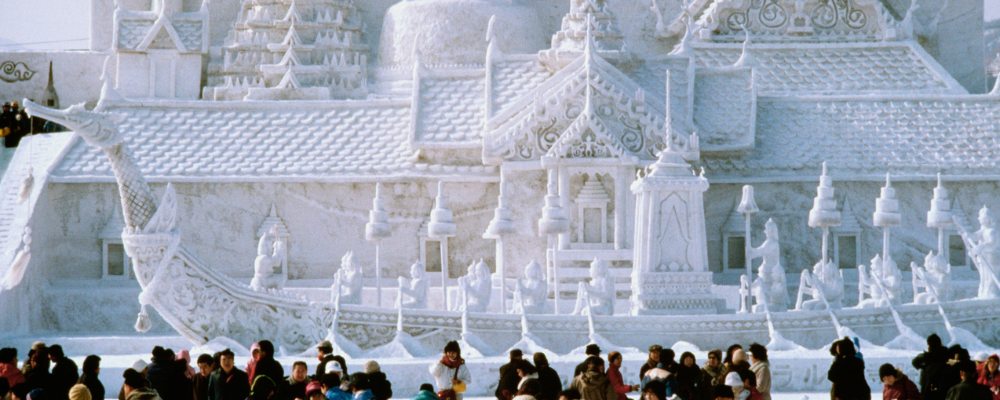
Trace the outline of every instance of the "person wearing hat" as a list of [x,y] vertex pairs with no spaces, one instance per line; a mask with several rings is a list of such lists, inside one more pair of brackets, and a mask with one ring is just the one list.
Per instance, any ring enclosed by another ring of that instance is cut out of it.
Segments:
[[130,368],[124,371],[123,376],[124,379],[123,388],[126,400],[162,400],[155,390],[149,387],[149,383],[143,375],[134,369]]
[[521,378],[518,376],[516,368],[519,362],[523,360],[523,352],[519,349],[514,349],[509,352],[509,362],[500,367],[499,372],[499,382],[495,391],[495,397],[499,400],[511,400],[513,396],[518,390],[518,384]]
[[964,360],[957,363],[959,374],[962,381],[950,388],[945,396],[945,400],[993,400],[993,394],[987,387],[976,382],[977,379],[975,363],[970,360]]
[[92,400],[92,395],[86,385],[82,384],[76,384],[69,389],[68,396],[69,400]]
[[600,358],[601,351],[600,347],[596,344],[591,343],[587,345],[585,349],[585,355],[588,357],[584,361],[576,366],[574,372],[574,378],[578,376],[587,370],[590,357],[596,357]]
[[346,364],[346,360],[341,356],[333,354],[333,348],[331,342],[324,340],[317,346],[319,363],[316,368],[315,373],[312,378],[314,380],[319,380],[326,374],[328,362],[335,361],[339,364],[340,374],[347,374],[348,370]]
[[365,363],[365,372],[368,376],[372,394],[376,400],[387,400],[393,396],[392,387],[391,382],[387,380],[387,375],[380,370],[380,366],[375,360],[371,360]]
[[341,382],[341,374],[339,370],[339,364],[333,362],[330,366],[330,371],[325,374],[321,379],[321,388],[327,400],[351,400],[351,395],[340,388]]
[[244,400],[249,396],[250,390],[248,375],[234,366],[234,354],[230,349],[226,349],[219,353],[220,368],[214,371],[209,381],[208,390],[208,400]]
[[649,369],[655,368],[660,361],[660,353],[662,349],[663,349],[661,345],[653,345],[648,348],[649,357],[646,362],[640,368],[639,377],[640,381],[642,378]]

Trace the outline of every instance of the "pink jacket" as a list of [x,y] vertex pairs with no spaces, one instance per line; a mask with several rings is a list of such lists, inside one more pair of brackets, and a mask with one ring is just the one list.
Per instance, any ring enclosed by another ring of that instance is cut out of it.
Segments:
[[612,362],[607,369],[607,376],[611,384],[618,396],[618,400],[629,400],[626,396],[627,393],[631,392],[631,387],[623,383],[623,377],[620,371],[620,367]]

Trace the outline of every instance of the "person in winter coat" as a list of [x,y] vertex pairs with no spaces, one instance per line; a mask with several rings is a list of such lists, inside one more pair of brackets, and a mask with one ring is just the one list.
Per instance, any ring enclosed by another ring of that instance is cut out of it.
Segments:
[[472,382],[472,376],[464,360],[460,356],[461,351],[458,342],[451,341],[446,344],[443,357],[438,361],[431,365],[429,369],[431,376],[435,379],[438,390],[438,395],[441,400],[463,400],[463,393],[457,393],[454,389],[455,385],[463,383],[468,387]]
[[762,400],[762,395],[757,389],[756,376],[751,370],[741,370],[738,374],[741,380],[743,390],[740,394],[739,398],[742,400]]
[[701,387],[706,399],[714,399],[715,388],[723,385],[725,380],[726,374],[725,368],[722,364],[722,351],[719,349],[714,349],[708,352],[708,360],[702,367],[702,382]]
[[672,351],[668,349],[664,349],[661,353],[661,363],[658,363],[656,367],[649,370],[647,372],[643,377],[640,387],[643,390],[650,381],[660,381],[664,383],[665,387],[665,396],[668,397],[672,396],[676,390],[676,378],[673,373],[668,370],[666,365],[662,362],[670,358],[668,352],[672,353]]
[[246,371],[251,381],[260,375],[267,376],[274,382],[280,382],[284,377],[284,370],[280,363],[274,359],[274,346],[269,340],[263,340],[258,343],[260,352],[255,364],[252,368],[252,371]]
[[912,361],[912,366],[920,371],[919,384],[922,396],[924,400],[943,400],[948,388],[944,386],[947,379],[947,370],[948,350],[942,344],[940,337],[936,333],[927,337],[927,343],[928,349],[924,352],[916,356]]
[[544,353],[538,352],[533,355],[534,364],[537,370],[539,384],[541,388],[541,392],[535,396],[537,400],[557,400],[559,394],[562,389],[562,381],[558,374],[554,369],[550,367],[547,358]]
[[342,356],[332,354],[333,350],[332,343],[328,341],[323,341],[317,346],[319,363],[316,368],[315,373],[312,379],[318,381],[328,372],[327,367],[329,362],[336,362],[339,366],[339,370],[341,374],[347,374],[348,372],[346,361]]
[[150,384],[150,387],[156,391],[162,400],[185,400],[189,398],[190,388],[190,383],[184,376],[184,369],[175,359],[171,352],[159,346],[153,348],[151,361],[146,368],[146,377]]
[[53,382],[52,376],[49,371],[50,365],[47,349],[41,349],[34,352],[30,358],[28,372],[24,373],[25,383],[30,390],[40,389],[51,390]]
[[756,382],[756,388],[760,393],[763,400],[771,400],[771,396],[770,392],[771,386],[771,377],[770,366],[768,360],[767,350],[764,346],[757,343],[752,343],[749,348],[750,352],[750,371],[755,374]]
[[433,385],[429,383],[425,383],[420,386],[418,394],[410,400],[439,400],[439,399],[434,391]]
[[640,400],[666,400],[665,390],[665,386],[663,382],[659,381],[652,381],[643,388]]
[[374,395],[372,394],[368,374],[361,372],[356,372],[350,376],[349,388],[352,395],[352,400],[374,400]]
[[871,390],[864,376],[865,362],[856,356],[856,351],[853,342],[846,337],[835,343],[837,354],[828,372],[828,380],[833,383],[832,394],[835,400],[871,400]]
[[69,389],[68,396],[69,400],[92,400],[92,396],[89,390],[85,385],[81,384],[76,384]]
[[208,400],[244,400],[249,396],[250,388],[249,380],[246,373],[235,367],[234,362],[234,353],[230,350],[225,348],[220,354],[220,368],[214,371],[209,379],[208,390]]
[[51,378],[51,390],[47,390],[46,393],[49,400],[68,400],[69,389],[79,381],[79,372],[77,364],[72,360],[66,357],[60,345],[54,345],[48,348],[49,359],[56,364],[52,367]]
[[311,381],[308,375],[308,368],[305,362],[297,361],[293,363],[291,375],[283,378],[278,385],[277,393],[280,400],[306,400],[306,387]]
[[970,360],[965,360],[957,363],[961,381],[957,384],[948,390],[944,400],[992,400],[993,394],[986,386],[976,383],[976,368],[975,363]]
[[581,395],[581,400],[618,400],[618,395],[612,385],[605,372],[604,360],[597,356],[593,356],[584,361],[588,368],[572,381],[571,388],[577,390]]
[[993,400],[1000,400],[1000,356],[993,354],[984,362],[979,374],[978,383],[987,387],[993,394]]
[[538,377],[537,370],[528,360],[522,360],[515,366],[517,374],[520,379],[517,385],[515,394],[521,393],[524,386],[529,380],[537,380]]
[[[513,400],[537,400],[536,396],[540,393],[541,389],[540,384],[537,379],[533,378],[529,378],[521,384],[517,394],[513,398]],[[528,361],[523,361],[526,363]]]
[[587,370],[588,365],[588,361],[590,357],[596,357],[600,358],[601,350],[597,344],[592,343],[585,346],[585,354],[587,357],[584,361],[577,365],[574,370],[574,378],[578,376]]
[[679,364],[676,371],[677,391],[678,396],[683,400],[702,400],[702,395],[700,386],[702,381],[702,372],[696,363],[695,356],[690,352],[685,352],[681,355]]
[[607,371],[607,376],[616,392],[618,400],[628,400],[627,393],[638,390],[638,386],[630,386],[625,384],[620,369],[623,361],[623,357],[618,351],[613,351],[608,354],[609,364]]
[[0,350],[0,378],[6,379],[10,388],[12,388],[16,385],[25,381],[25,378],[23,374],[17,367],[17,350],[13,348],[4,348]]
[[879,367],[879,375],[883,385],[883,400],[923,400],[917,387],[907,376],[890,364],[886,363]]
[[326,400],[351,400],[351,394],[344,391],[341,387],[341,376],[338,370],[340,365],[335,363],[329,366],[331,371],[326,373],[321,379],[321,389],[323,392]]
[[106,391],[102,383],[98,377],[100,370],[100,364],[101,358],[96,355],[89,355],[84,359],[82,366],[82,373],[78,381],[78,383],[86,386],[89,391],[92,398],[95,399],[101,400],[105,398]]
[[392,397],[393,394],[391,382],[387,380],[387,375],[380,370],[380,366],[376,361],[372,360],[367,362],[365,365],[365,371],[368,375],[372,393],[374,396],[375,400],[386,400]]
[[733,364],[735,354],[738,350],[742,351],[743,349],[741,345],[737,344],[734,344],[727,348],[725,359],[724,357],[723,361],[723,365],[728,371],[729,367]]
[[198,372],[192,380],[192,400],[208,400],[208,383],[214,369],[215,362],[210,354],[201,354],[197,360]]
[[494,394],[497,400],[510,400],[518,390],[519,383],[521,378],[517,374],[516,366],[522,361],[523,353],[518,349],[514,349],[509,352],[509,362],[501,366],[499,370],[499,381]]
[[124,380],[123,389],[127,400],[162,400],[159,396],[156,391],[148,386],[148,382],[144,376],[136,370],[129,368],[124,371],[123,376]]
[[649,347],[649,356],[647,361],[640,367],[639,378],[640,382],[643,377],[644,377],[646,372],[650,369],[655,368],[660,361],[660,352],[664,349],[659,345],[654,345]]

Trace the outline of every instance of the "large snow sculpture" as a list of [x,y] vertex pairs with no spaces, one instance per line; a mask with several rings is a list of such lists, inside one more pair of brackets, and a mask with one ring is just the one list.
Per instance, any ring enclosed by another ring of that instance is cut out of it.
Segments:
[[[802,271],[795,310],[813,310],[838,309],[842,308],[844,291],[844,280],[841,270],[830,260],[825,265],[821,262],[815,265],[812,272],[806,270]],[[810,295],[812,299],[804,301],[803,295]]]
[[399,293],[396,304],[397,308],[422,309],[426,309],[429,287],[429,279],[426,275],[426,270],[425,265],[419,262],[415,262],[411,267],[410,272],[410,278],[402,277],[398,277],[399,289]]
[[980,280],[977,297],[981,299],[991,299],[1000,298],[1000,274],[998,270],[1000,266],[1000,238],[994,226],[995,219],[991,211],[985,206],[979,211],[979,221],[982,228],[971,234],[964,232],[958,224],[967,248],[980,274]]
[[333,295],[334,301],[339,294],[340,303],[345,304],[361,304],[363,284],[363,276],[361,270],[355,261],[353,251],[349,251],[342,257],[341,264],[341,268],[337,271],[333,291]]
[[611,273],[605,261],[595,258],[592,262],[590,268],[590,274],[591,280],[589,284],[580,281],[578,292],[576,305],[573,312],[574,315],[614,315],[615,287],[614,277]]
[[951,211],[951,206],[947,189],[942,186],[941,175],[940,172],[937,176],[937,185],[933,190],[933,197],[931,201],[930,209],[927,213],[927,227],[937,228],[938,232],[938,254],[945,254],[946,238],[944,229],[953,225],[953,221],[954,215]]
[[284,241],[278,235],[278,229],[277,225],[273,225],[259,240],[258,245],[258,255],[255,260],[255,273],[250,285],[254,290],[269,289],[282,289],[286,279],[284,275],[275,273],[275,267],[280,268],[286,255],[286,246]]
[[525,268],[523,278],[517,280],[514,298],[514,313],[537,314],[545,313],[546,309],[546,301],[548,293],[548,287],[542,267],[538,262],[532,260]]
[[892,258],[883,259],[877,254],[871,261],[870,272],[863,265],[859,266],[859,281],[858,285],[859,297],[858,308],[885,307],[891,304],[895,305],[901,303],[902,285],[902,275]]
[[929,304],[951,300],[953,293],[953,287],[951,277],[951,266],[947,263],[942,255],[930,251],[925,259],[923,268],[911,261],[912,282],[914,297],[914,303],[919,304]]
[[492,282],[488,266],[481,259],[469,265],[467,275],[460,277],[458,280],[459,287],[462,293],[463,304],[459,309],[466,309],[471,312],[485,312],[490,302],[492,287]]
[[758,276],[753,283],[752,291],[756,301],[753,312],[763,312],[762,304],[766,303],[767,310],[773,312],[787,311],[788,305],[788,298],[785,271],[780,262],[780,247],[778,229],[773,220],[769,219],[765,225],[766,240],[758,247],[752,247],[750,251],[750,258],[762,258],[761,264],[758,268]]

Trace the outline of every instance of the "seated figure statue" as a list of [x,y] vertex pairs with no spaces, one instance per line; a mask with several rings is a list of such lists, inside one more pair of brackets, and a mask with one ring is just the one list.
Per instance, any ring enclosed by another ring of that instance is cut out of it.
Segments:
[[984,299],[991,299],[1000,298],[1000,236],[994,226],[995,219],[991,211],[984,206],[979,213],[980,230],[970,234],[963,234],[963,238],[966,242],[968,250],[980,275],[980,279],[977,298]]
[[[883,259],[877,254],[871,261],[871,269],[869,274],[864,265],[859,265],[859,281],[858,285],[859,295],[858,308],[885,307],[891,304],[895,305],[901,303],[902,285],[902,275],[891,257]],[[870,296],[866,300],[865,295]]]
[[953,293],[953,287],[951,277],[951,266],[945,262],[944,257],[932,251],[925,257],[924,268],[911,261],[912,281],[915,304],[933,304],[938,302],[951,300]]
[[349,251],[342,257],[341,268],[337,271],[333,291],[333,296],[335,301],[338,293],[342,304],[362,304],[363,277],[361,269],[357,264],[354,258],[353,251]]
[[[822,260],[814,266],[813,271],[803,270],[800,280],[800,284],[795,310],[825,310],[828,303],[831,309],[842,309],[844,290],[844,279],[840,270],[832,261],[828,261],[824,267]],[[811,295],[811,300],[803,301],[803,295]]]
[[573,313],[575,315],[613,315],[616,296],[615,281],[607,265],[604,261],[595,258],[590,267],[590,275],[591,279],[589,284],[580,281],[576,304]]
[[488,267],[484,261],[480,260],[469,265],[467,275],[460,277],[458,280],[459,287],[462,295],[464,306],[460,306],[460,310],[466,309],[471,312],[485,312],[490,302],[492,290],[492,281]]
[[780,263],[780,246],[777,226],[770,218],[765,225],[765,232],[766,238],[762,246],[750,248],[750,259],[761,257],[762,261],[758,269],[758,276],[753,283],[752,292],[755,298],[754,312],[764,312],[763,303],[767,303],[767,311],[776,312],[786,311],[788,307],[787,287],[784,268]]
[[547,282],[541,265],[535,261],[531,261],[525,268],[523,278],[519,278],[516,282],[513,311],[514,313],[535,314],[545,313],[548,290]]
[[255,260],[254,275],[250,285],[254,290],[269,289],[282,289],[286,279],[284,275],[275,272],[275,268],[280,268],[286,255],[286,246],[283,240],[278,237],[278,231],[277,226],[273,226],[259,239],[258,246],[258,255]]
[[399,291],[396,304],[397,308],[418,309],[426,309],[429,286],[429,280],[426,275],[426,270],[425,265],[419,262],[415,262],[411,267],[410,272],[410,278],[402,277],[398,277]]

